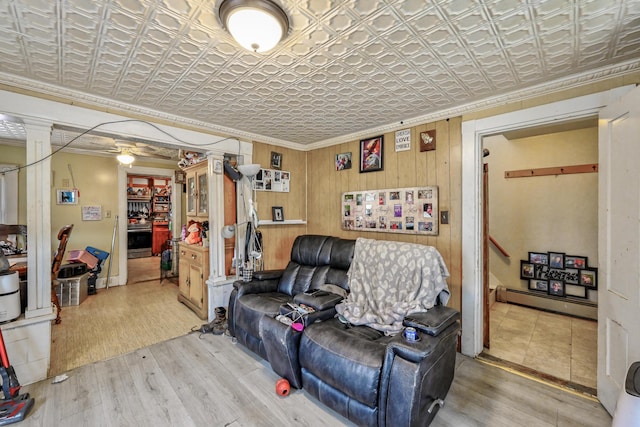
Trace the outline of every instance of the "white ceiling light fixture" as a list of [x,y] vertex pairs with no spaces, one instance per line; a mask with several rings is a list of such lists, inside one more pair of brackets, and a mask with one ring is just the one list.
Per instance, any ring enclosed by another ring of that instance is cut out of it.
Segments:
[[128,150],[123,150],[121,154],[117,155],[117,160],[123,165],[129,165],[129,166],[135,161],[135,157],[133,155],[132,156]]
[[273,49],[289,31],[289,20],[282,8],[270,0],[224,0],[219,9],[219,16],[223,24],[238,43],[245,49],[260,53]]

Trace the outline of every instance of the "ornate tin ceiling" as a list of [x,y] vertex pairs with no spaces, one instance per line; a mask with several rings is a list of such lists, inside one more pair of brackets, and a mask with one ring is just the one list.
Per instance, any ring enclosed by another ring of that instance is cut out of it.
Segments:
[[[493,97],[516,93],[518,97],[539,93],[637,70],[640,63],[640,2],[629,0],[344,0],[278,0],[290,18],[293,30],[277,48],[263,55],[241,49],[223,29],[216,15],[220,0],[2,0],[0,10],[0,83],[62,97],[72,97],[86,103],[156,116],[170,117],[223,133],[275,143],[302,145],[334,142],[372,129],[421,119],[442,110],[464,112],[464,105]],[[11,137],[12,124],[0,125],[0,136]]]

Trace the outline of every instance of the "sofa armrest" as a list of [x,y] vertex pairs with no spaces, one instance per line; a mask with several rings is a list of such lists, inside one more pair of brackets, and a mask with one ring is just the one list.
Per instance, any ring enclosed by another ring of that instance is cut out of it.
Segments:
[[457,338],[460,328],[460,323],[456,318],[435,337],[419,330],[417,341],[409,341],[399,332],[387,345],[381,375],[379,401],[379,425],[404,425],[409,426],[428,425],[436,414],[446,395],[453,380],[456,357]]
[[285,271],[282,269],[278,269],[276,270],[269,270],[257,271],[253,272],[253,280],[259,280],[257,281],[267,280],[280,279]]
[[459,312],[452,308],[440,305],[438,305],[425,312],[414,313],[405,317],[402,324],[406,327],[412,327],[419,331],[432,336],[437,336],[449,326],[459,319]]
[[233,285],[237,292],[237,298],[245,294],[253,294],[271,292],[276,292],[278,285],[278,279],[268,280],[255,280],[255,279],[249,282],[235,281]]

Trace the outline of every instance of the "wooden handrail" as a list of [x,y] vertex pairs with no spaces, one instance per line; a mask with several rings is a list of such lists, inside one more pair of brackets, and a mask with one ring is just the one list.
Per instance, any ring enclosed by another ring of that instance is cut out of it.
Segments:
[[492,244],[500,251],[502,255],[508,258],[510,258],[510,256],[503,247],[499,244],[497,242],[492,236],[489,236],[489,239]]

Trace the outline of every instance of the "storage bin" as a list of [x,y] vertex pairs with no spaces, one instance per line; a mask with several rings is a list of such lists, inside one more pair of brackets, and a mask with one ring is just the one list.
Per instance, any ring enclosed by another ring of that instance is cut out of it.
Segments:
[[87,280],[90,273],[83,274],[85,275],[70,278],[60,279],[56,280],[59,282],[56,286],[55,291],[61,306],[71,306],[78,305],[86,299],[88,294],[88,284]]
[[98,263],[98,258],[97,258],[86,250],[70,250],[67,260],[70,262],[81,262],[86,264],[89,269],[93,269]]

